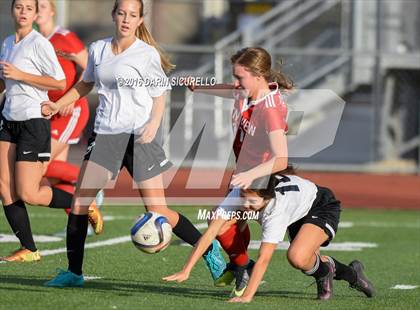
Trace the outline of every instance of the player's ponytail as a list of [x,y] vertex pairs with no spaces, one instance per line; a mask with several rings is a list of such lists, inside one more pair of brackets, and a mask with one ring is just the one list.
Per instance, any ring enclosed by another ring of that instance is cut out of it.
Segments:
[[260,197],[264,198],[266,200],[270,199],[275,198],[275,189],[279,183],[282,177],[281,175],[292,175],[296,174],[295,168],[290,163],[285,170],[266,176],[255,179],[251,184],[248,191],[252,191],[256,193]]
[[171,63],[169,58],[162,50],[158,45],[143,22],[137,29],[136,34],[137,37],[146,43],[156,48],[160,55],[162,67],[166,73],[168,73],[175,68],[175,65]]
[[279,88],[288,90],[293,88],[294,86],[293,82],[284,74],[280,71],[274,70],[271,68],[272,64],[271,57],[269,53],[264,49],[260,47],[248,47],[240,50],[234,54],[231,58],[231,65],[237,64],[242,65],[255,75],[264,77],[267,82],[276,82],[279,86]]
[[[159,53],[161,60],[161,64],[164,71],[168,74],[176,66],[170,62],[169,58],[158,45],[147,28],[144,22],[136,29],[136,35],[139,39],[152,46],[156,48]],[[144,5],[143,0],[137,0],[140,4],[140,17],[144,17]],[[114,6],[112,12],[113,17],[118,9],[118,7],[120,0],[115,0]]]

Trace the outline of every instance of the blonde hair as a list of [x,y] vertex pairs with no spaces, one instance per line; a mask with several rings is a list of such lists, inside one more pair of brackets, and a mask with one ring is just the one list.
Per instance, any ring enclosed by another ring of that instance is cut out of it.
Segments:
[[[156,48],[159,53],[161,60],[161,64],[164,71],[168,73],[176,67],[171,62],[169,58],[158,45],[147,28],[144,22],[136,29],[136,35],[139,39],[152,46]],[[140,17],[144,17],[144,5],[143,0],[137,0],[140,4]],[[114,6],[112,12],[114,16],[116,12],[119,4],[121,0],[115,0]]]
[[269,53],[264,49],[260,47],[248,47],[242,49],[237,52],[231,57],[231,61],[232,65],[237,64],[245,67],[249,71],[258,76],[263,76],[267,82],[276,82],[279,86],[281,88],[289,90],[293,88],[294,86],[293,82],[285,75],[282,72],[271,69],[272,64],[271,57]]
[[56,0],[48,0],[51,6],[51,8],[55,15],[57,13],[57,9],[56,6],[57,8],[56,4]]

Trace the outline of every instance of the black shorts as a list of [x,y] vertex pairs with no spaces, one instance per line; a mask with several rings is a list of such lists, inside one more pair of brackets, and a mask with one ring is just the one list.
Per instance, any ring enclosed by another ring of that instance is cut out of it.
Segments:
[[140,137],[138,135],[122,133],[124,134],[106,135],[93,133],[88,142],[88,145],[84,160],[92,161],[110,171],[113,175],[114,180],[122,168],[125,167],[133,178],[135,182],[140,182],[156,176],[169,169],[173,165],[166,157],[165,153],[161,146],[155,139],[151,143],[143,144],[137,143],[134,141]]
[[290,243],[296,237],[301,227],[307,223],[313,224],[323,229],[328,236],[328,240],[320,246],[326,247],[334,237],[337,232],[341,209],[340,205],[340,201],[337,200],[331,190],[327,188],[317,186],[318,190],[316,198],[312,205],[312,206],[307,215],[293,224],[289,225],[288,230]]
[[16,161],[43,162],[50,160],[51,152],[51,142],[50,121],[43,118],[37,118],[24,121],[9,121],[1,116],[0,119],[0,141],[10,142],[11,143],[16,144]]

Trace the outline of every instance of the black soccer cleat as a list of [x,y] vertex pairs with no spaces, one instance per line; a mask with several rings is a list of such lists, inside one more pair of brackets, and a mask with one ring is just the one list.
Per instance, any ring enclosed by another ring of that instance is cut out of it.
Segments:
[[351,268],[355,271],[356,275],[356,282],[349,285],[351,289],[352,288],[362,292],[369,298],[374,296],[375,292],[374,288],[372,284],[364,274],[363,272],[364,268],[363,264],[359,261],[357,260],[353,260],[349,265],[350,269]]
[[233,275],[234,273],[235,281],[235,286],[231,294],[232,297],[241,297],[245,291],[246,288],[248,284],[255,262],[251,259],[248,264],[245,266],[234,266]]
[[317,289],[317,299],[320,300],[328,300],[332,297],[333,293],[333,285],[334,273],[335,273],[333,264],[329,263],[331,262],[325,262],[328,266],[329,271],[327,275],[323,277],[316,279]]

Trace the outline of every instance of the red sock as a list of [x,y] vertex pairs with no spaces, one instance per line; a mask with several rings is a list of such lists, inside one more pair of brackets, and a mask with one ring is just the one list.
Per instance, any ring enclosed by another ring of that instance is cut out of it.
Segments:
[[249,245],[250,241],[250,232],[248,224],[246,224],[245,229],[241,232],[242,240],[243,240],[245,249],[247,249]]
[[217,237],[218,240],[223,248],[229,256],[230,262],[238,266],[243,266],[247,264],[249,260],[246,247],[245,246],[243,238],[243,233],[241,233],[238,226],[234,223],[227,231],[221,235]]
[[[60,189],[67,192],[71,194],[74,194],[75,190],[75,186],[71,184],[67,183],[60,183],[53,186],[54,187]],[[67,213],[67,216],[70,213],[71,209],[69,208],[63,210]]]
[[50,163],[44,176],[48,178],[52,178],[60,180],[65,182],[74,184],[77,183],[78,176],[80,171],[79,167],[73,164],[63,161],[62,161],[55,160]]

